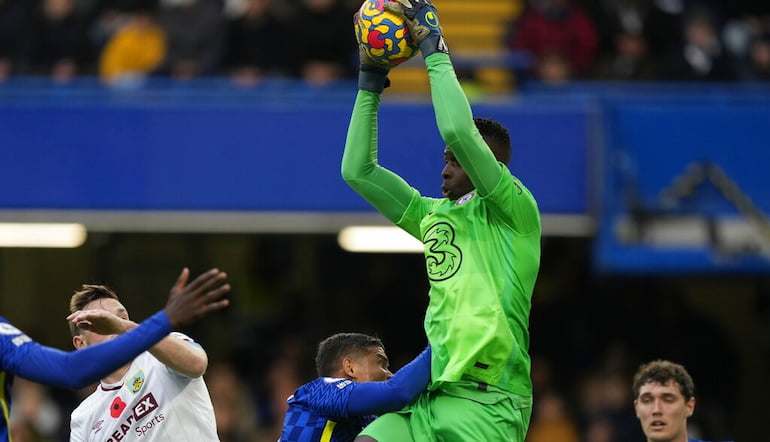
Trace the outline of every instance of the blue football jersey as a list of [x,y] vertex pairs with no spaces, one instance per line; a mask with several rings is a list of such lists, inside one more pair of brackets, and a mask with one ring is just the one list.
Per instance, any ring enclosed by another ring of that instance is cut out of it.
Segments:
[[340,442],[352,442],[361,430],[375,419],[375,415],[349,417],[347,412],[348,402],[352,392],[360,385],[350,379],[321,377],[299,387],[288,400],[288,408],[285,418],[280,442],[317,442],[321,441]]
[[22,345],[31,341],[27,336],[18,329],[7,322],[6,318],[0,317],[0,411],[2,411],[2,417],[0,420],[0,442],[7,442],[9,438],[10,415],[11,399],[11,388],[13,377],[8,371],[9,368],[17,365],[19,360],[26,351]]
[[4,318],[0,316],[0,413],[0,442],[7,442],[9,438],[11,387],[13,375],[17,375],[35,382],[66,388],[80,388],[98,379],[125,364],[167,335],[172,329],[165,312],[161,311],[146,320],[138,327],[107,342],[85,348],[78,351],[66,352],[39,344],[10,323]]

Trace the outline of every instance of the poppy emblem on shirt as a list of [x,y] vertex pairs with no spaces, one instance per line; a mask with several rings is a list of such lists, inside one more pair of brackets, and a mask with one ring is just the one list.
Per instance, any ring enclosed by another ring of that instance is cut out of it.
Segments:
[[142,387],[145,381],[144,372],[140,371],[126,381],[126,386],[131,393],[136,394]]
[[110,406],[110,414],[113,418],[117,418],[121,415],[127,404],[119,397],[116,397],[112,402]]

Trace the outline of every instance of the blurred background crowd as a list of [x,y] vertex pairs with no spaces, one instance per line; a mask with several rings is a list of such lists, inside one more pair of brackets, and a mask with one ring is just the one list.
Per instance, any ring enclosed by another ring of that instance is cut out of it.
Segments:
[[[354,76],[358,58],[350,19],[362,2],[358,0],[0,0],[0,80],[13,75],[49,76],[61,82],[77,76],[98,76],[107,83],[128,82],[148,75],[184,79],[200,77],[229,77],[242,86],[254,85],[264,78],[297,78],[319,85]],[[770,3],[759,0],[485,0],[474,1],[438,0],[443,26],[458,60],[468,61],[467,77],[494,84],[536,80],[557,83],[573,80],[659,81],[765,81],[770,79]]]

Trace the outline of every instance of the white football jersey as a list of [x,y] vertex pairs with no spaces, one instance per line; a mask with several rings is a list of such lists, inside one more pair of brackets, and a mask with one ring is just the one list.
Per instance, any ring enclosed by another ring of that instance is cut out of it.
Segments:
[[[202,377],[193,379],[182,375],[168,368],[148,352],[144,352],[134,359],[128,371],[120,382],[113,384],[102,383],[71,413],[71,426],[70,441],[126,442],[131,441],[151,442],[156,441],[190,441],[201,442],[218,441],[213,408],[205,382]],[[192,342],[190,338],[177,332],[171,334]]]

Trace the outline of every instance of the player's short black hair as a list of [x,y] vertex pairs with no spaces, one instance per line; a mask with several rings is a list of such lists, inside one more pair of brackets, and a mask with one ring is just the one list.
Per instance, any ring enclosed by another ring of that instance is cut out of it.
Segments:
[[382,342],[379,338],[360,333],[338,333],[325,339],[319,344],[316,359],[316,368],[319,376],[324,377],[332,376],[336,372],[339,367],[339,363],[342,358],[363,354],[369,351],[372,346],[381,347],[385,348]]
[[485,141],[488,144],[498,161],[508,164],[511,158],[511,146],[510,135],[507,129],[501,124],[493,119],[482,117],[474,117],[474,123]]
[[655,360],[641,365],[634,376],[632,387],[633,393],[635,399],[639,398],[639,391],[643,385],[650,383],[665,385],[671,381],[676,382],[686,402],[695,395],[695,388],[693,380],[688,372],[682,365],[666,360]]

